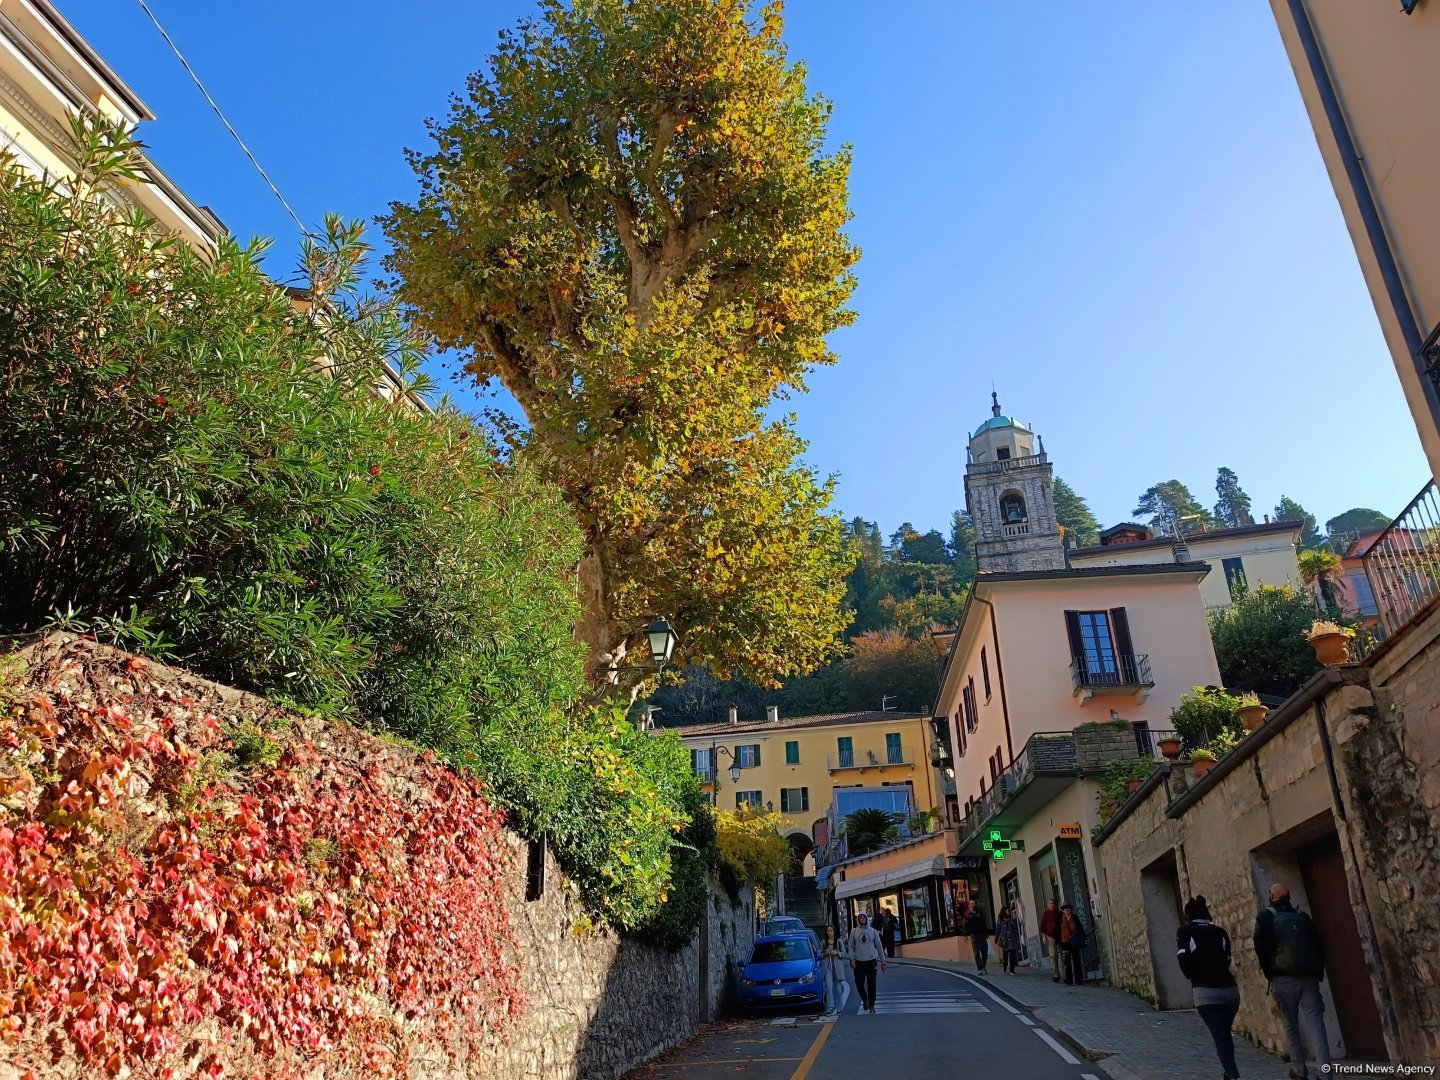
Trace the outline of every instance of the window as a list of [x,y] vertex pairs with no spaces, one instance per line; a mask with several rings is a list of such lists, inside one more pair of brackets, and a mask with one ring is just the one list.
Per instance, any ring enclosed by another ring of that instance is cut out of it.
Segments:
[[900,733],[887,733],[885,736],[887,764],[902,764],[904,760]]
[[912,803],[912,790],[907,784],[875,788],[838,788],[834,790],[835,807],[838,817],[842,819],[859,809],[878,809],[888,813],[900,815],[900,821],[907,821],[913,816]]
[[1139,676],[1131,640],[1127,614],[1123,607],[1107,611],[1066,611],[1065,616],[1075,673],[1081,678],[1077,685],[1126,685],[1137,680]]
[[702,750],[690,750],[690,767],[707,781],[715,779],[715,766],[714,757],[715,751],[707,747]]
[[760,766],[760,744],[748,744],[746,745],[737,745],[735,757],[736,765],[741,768],[752,768]]
[[929,885],[902,888],[904,916],[903,926],[906,940],[911,941],[927,938],[932,935],[934,924]]
[[965,727],[971,734],[978,728],[978,710],[973,677],[970,677],[962,693],[963,704],[965,716]]
[[1363,572],[1347,576],[1346,580],[1351,584],[1359,615],[1363,616],[1376,614],[1378,610],[1374,594],[1368,576]]
[[983,682],[987,702],[991,699],[992,693],[990,674],[988,664],[988,656],[986,648],[982,646],[981,657],[981,662]]
[[956,748],[957,757],[964,757],[967,750],[967,726],[961,710],[957,709],[955,716],[955,723],[958,740],[958,745]]
[[853,767],[854,763],[853,746],[853,739],[849,737],[837,737],[837,744],[838,757],[840,767]]
[[1222,564],[1227,584],[1227,589],[1232,598],[1237,591],[1245,589],[1246,579],[1243,564],[1243,559],[1239,557],[1222,559]]
[[1000,511],[1002,523],[1007,525],[1022,524],[1028,520],[1025,502],[1019,492],[1011,491],[1004,494],[1000,500]]
[[787,741],[785,745],[785,761],[787,765],[795,765],[800,763],[799,745],[799,741]]
[[758,789],[748,791],[736,791],[735,798],[736,808],[747,807],[752,810],[759,810],[762,803],[762,792]]
[[1010,459],[1010,448],[1002,446],[997,448],[996,453],[997,460],[1006,460]]
[[781,812],[792,813],[805,812],[809,810],[808,787],[799,788],[782,788],[781,793]]

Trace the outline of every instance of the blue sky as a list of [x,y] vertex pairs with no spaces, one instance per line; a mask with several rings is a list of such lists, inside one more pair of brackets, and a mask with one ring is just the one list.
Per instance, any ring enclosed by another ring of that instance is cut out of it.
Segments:
[[[1287,493],[1323,520],[1357,504],[1397,513],[1429,474],[1268,6],[1244,0],[1181,5],[1119,0],[1098,4],[790,0],[785,11],[792,55],[808,64],[811,86],[834,100],[833,138],[854,145],[852,234],[861,248],[856,326],[835,336],[840,364],[814,374],[811,394],[794,402],[814,466],[840,475],[838,509],[892,529],[903,520],[943,530],[963,499],[963,439],[987,414],[992,380],[1006,409],[1039,429],[1058,472],[1088,499],[1104,525],[1128,517],[1140,492],[1154,482],[1179,477],[1208,505],[1218,465],[1233,467],[1261,513]],[[307,223],[329,210],[369,218],[416,189],[401,148],[424,144],[423,123],[483,60],[500,29],[534,9],[530,0],[413,0],[402,8],[375,0],[198,4],[185,0],[148,0],[248,143]],[[61,0],[61,9],[159,115],[143,132],[157,162],[237,233],[275,236],[277,277],[291,267],[297,232],[132,0]]]

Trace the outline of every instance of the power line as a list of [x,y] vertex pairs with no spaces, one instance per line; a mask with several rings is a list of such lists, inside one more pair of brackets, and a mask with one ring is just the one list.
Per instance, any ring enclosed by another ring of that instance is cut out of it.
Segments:
[[221,122],[300,230],[303,235],[310,235],[304,224],[286,200],[281,192],[217,104],[179,48],[155,15],[145,0],[137,0],[141,8],[148,17]]

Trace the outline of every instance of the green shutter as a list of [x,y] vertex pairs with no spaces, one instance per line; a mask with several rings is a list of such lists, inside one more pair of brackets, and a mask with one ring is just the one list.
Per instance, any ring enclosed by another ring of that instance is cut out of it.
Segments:
[[786,765],[793,765],[798,764],[800,760],[799,751],[799,745],[798,741],[786,741]]

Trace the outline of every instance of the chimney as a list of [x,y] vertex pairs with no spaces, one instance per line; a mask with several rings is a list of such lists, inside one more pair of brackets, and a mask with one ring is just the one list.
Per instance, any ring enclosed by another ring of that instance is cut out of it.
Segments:
[[729,723],[735,725],[739,723],[739,714],[738,705],[732,702],[728,707],[727,714]]
[[777,705],[768,705],[766,708],[766,718],[768,723],[778,723],[779,719],[779,711]]
[[1178,564],[1188,563],[1190,560],[1190,555],[1188,544],[1182,535],[1178,534],[1172,544],[1172,552],[1174,557],[1174,561]]

